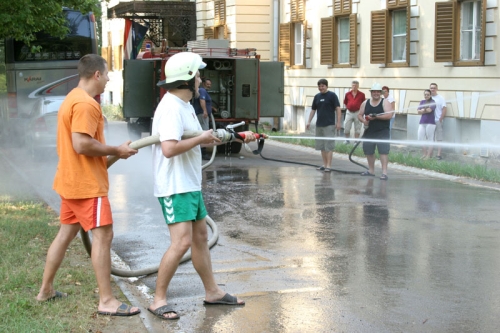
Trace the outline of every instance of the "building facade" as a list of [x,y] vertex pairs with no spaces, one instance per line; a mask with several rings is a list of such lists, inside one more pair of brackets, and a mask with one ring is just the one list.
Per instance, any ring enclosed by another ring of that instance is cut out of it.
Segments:
[[[196,39],[228,39],[232,48],[256,48],[263,61],[281,61],[285,63],[285,115],[278,123],[282,129],[299,132],[305,131],[305,122],[309,115],[313,98],[318,91],[316,83],[321,78],[328,78],[330,90],[335,91],[342,101],[354,78],[360,82],[360,90],[369,96],[369,88],[376,82],[389,87],[396,102],[395,138],[416,139],[419,119],[416,109],[430,83],[438,84],[440,93],[447,101],[447,116],[444,124],[446,141],[471,144],[497,144],[500,140],[500,66],[498,55],[500,48],[499,32],[500,16],[497,0],[251,0],[196,0]],[[488,154],[493,152],[478,149],[475,153]]]

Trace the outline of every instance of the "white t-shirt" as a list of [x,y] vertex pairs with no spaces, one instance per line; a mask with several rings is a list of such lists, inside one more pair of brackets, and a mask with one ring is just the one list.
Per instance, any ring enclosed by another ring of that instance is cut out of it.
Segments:
[[[392,102],[395,102],[395,100],[391,94],[390,93],[386,99],[392,106]],[[395,117],[396,112],[393,112],[392,118],[396,118]],[[392,110],[390,111],[394,111],[396,110]]]
[[435,101],[436,105],[434,113],[435,111],[435,121],[438,122],[442,114],[442,111],[445,106],[446,108],[446,102],[443,96],[442,96],[438,94],[430,97]]
[[[186,152],[168,159],[162,154],[161,144],[154,144],[152,151],[153,165],[154,196],[159,197],[169,196],[175,194],[197,191],[201,191],[202,171],[201,164],[201,148],[197,146]],[[202,129],[191,104],[182,100],[174,95],[167,93],[160,102],[157,108],[153,119],[152,134],[154,135],[159,134],[161,142],[171,140],[180,141],[184,131],[202,131]]]

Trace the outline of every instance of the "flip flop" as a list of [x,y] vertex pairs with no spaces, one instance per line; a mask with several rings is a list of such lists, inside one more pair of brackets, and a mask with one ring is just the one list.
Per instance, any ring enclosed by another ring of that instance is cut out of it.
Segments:
[[97,311],[97,314],[103,315],[116,316],[132,316],[140,313],[141,311],[140,309],[134,312],[130,311],[132,307],[133,306],[123,303],[117,308],[116,312]]
[[55,295],[45,300],[44,302],[47,302],[56,300],[60,299],[65,298],[68,296],[67,294],[59,291],[55,291]]
[[369,176],[374,177],[375,175],[370,173],[369,171],[366,171],[362,173],[359,175],[364,176]]
[[388,180],[388,176],[386,174],[382,174],[380,178],[382,180]]
[[204,301],[204,304],[207,305],[235,305],[240,306],[245,305],[245,302],[241,303],[238,303],[237,298],[233,296],[228,293],[226,293],[223,297],[218,300],[212,302]]
[[331,169],[330,168],[326,168],[325,167],[324,172],[331,172]]
[[315,168],[320,171],[326,170],[325,169],[325,167],[323,166]]
[[[180,317],[177,312],[173,310],[171,306],[167,305],[165,305],[153,310],[151,310],[148,306],[148,311],[150,312],[157,317],[163,320],[176,320],[180,318]],[[168,314],[169,313],[173,313],[176,315],[173,317],[165,317],[164,314]]]

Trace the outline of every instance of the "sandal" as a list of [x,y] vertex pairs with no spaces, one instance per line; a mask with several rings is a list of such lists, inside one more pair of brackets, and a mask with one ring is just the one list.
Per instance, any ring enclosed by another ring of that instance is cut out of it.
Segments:
[[375,175],[370,173],[369,171],[366,171],[362,173],[359,175],[364,176],[369,176],[374,177]]
[[326,168],[325,167],[324,172],[331,172],[331,169],[330,168]]
[[325,169],[325,167],[323,166],[315,168],[320,171],[324,171]]
[[[166,305],[162,306],[157,308],[158,309],[153,310],[148,307],[148,311],[150,312],[157,317],[163,320],[176,320],[180,318],[180,317],[177,312],[173,310],[170,306],[171,305]],[[175,315],[171,317],[169,317],[164,316],[164,314],[168,314],[171,313]]]
[[380,178],[382,180],[388,180],[388,176],[386,174],[382,174]]

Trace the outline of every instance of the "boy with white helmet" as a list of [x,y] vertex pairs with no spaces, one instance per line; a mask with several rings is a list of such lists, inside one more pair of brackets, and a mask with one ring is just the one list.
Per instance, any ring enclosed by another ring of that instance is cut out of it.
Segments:
[[[390,119],[392,118],[391,105],[386,99],[381,98],[382,86],[378,83],[374,83],[370,90],[371,98],[367,100],[361,105],[358,117],[361,122],[365,125],[365,130],[363,135],[363,139],[373,139],[390,140]],[[363,142],[363,150],[367,158],[369,169],[361,174],[363,176],[375,176],[374,172],[375,156],[375,147],[378,150],[382,167],[382,171],[381,180],[387,180],[388,155],[390,150],[390,144],[387,142]]]
[[[200,145],[207,146],[214,146],[221,141],[214,137],[211,130],[204,131],[200,136],[181,140],[184,131],[201,131],[202,129],[190,101],[201,83],[199,70],[206,66],[199,55],[191,52],[183,52],[170,57],[165,66],[166,79],[157,84],[169,90],[156,109],[153,121],[152,134],[159,134],[161,143],[156,144],[152,149],[154,174],[154,194],[158,199],[162,208],[164,217],[170,232],[171,244],[162,259],[159,268],[154,299],[148,310],[156,316],[165,320],[179,319],[179,315],[167,303],[167,288],[184,254],[191,248],[192,262],[203,283],[205,290],[205,304],[245,305],[245,302],[222,291],[215,281],[212,270],[210,254],[207,242],[208,234],[205,218],[207,214],[201,191],[202,174]],[[245,132],[246,141],[256,140],[252,132]]]

